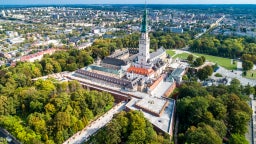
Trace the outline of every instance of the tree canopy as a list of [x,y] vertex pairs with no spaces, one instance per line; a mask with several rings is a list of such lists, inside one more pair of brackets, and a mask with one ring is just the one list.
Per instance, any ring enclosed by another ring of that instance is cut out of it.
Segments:
[[61,143],[78,131],[83,129],[94,117],[103,114],[113,106],[114,102],[114,97],[105,92],[91,91],[87,91],[81,87],[79,83],[75,81],[57,83],[50,80],[38,80],[29,87],[21,87],[9,92],[11,95],[5,96],[6,94],[1,91],[0,102],[4,104],[0,106],[0,126],[6,129],[23,143]]
[[248,100],[248,94],[243,90],[248,88],[241,87],[239,81],[233,80],[230,86],[218,85],[220,86],[213,86],[205,88],[195,82],[192,82],[184,84],[179,88],[179,97],[182,98],[177,101],[177,114],[179,118],[179,130],[178,139],[179,143],[187,143],[218,144],[222,144],[224,138],[228,138],[230,143],[234,141],[238,140],[242,142],[246,139],[244,136],[247,131],[248,123],[251,117],[252,111],[246,101]]
[[154,129],[153,128],[152,124],[145,118],[144,117],[142,112],[136,111],[125,112],[123,111],[115,116],[110,123],[109,123],[101,130],[86,143],[105,144],[116,144],[126,142],[124,143],[133,144],[142,143],[149,144],[147,143],[155,144],[159,143],[164,144],[170,144],[170,139],[166,136],[158,135]]

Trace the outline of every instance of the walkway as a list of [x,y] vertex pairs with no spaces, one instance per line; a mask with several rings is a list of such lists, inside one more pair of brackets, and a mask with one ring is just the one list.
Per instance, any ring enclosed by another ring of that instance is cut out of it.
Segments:
[[217,71],[217,73],[220,73],[223,77],[232,78],[232,79],[235,78],[239,80],[242,85],[245,85],[243,86],[250,84],[248,85],[255,86],[256,84],[256,80],[245,78],[241,75],[243,73],[240,71],[241,72],[237,71],[231,72],[231,71],[226,69],[222,67],[220,67]]
[[91,123],[81,131],[78,132],[71,137],[62,144],[80,144],[87,141],[91,135],[95,134],[98,130],[105,126],[108,122],[110,122],[114,115],[120,112],[124,109],[126,104],[125,102],[121,102],[115,106],[110,110],[102,116],[96,120]]
[[[238,79],[241,83],[243,85],[245,85],[243,86],[250,84],[248,85],[255,86],[256,84],[256,80],[252,79],[249,79],[242,76],[242,72],[244,71],[240,70],[233,70],[233,72],[230,71],[232,70],[228,70],[223,67],[219,66],[220,67],[213,75],[216,73],[220,73],[223,77],[231,78],[234,79],[234,78]],[[176,55],[184,53],[192,54],[192,53],[188,51],[178,50],[173,50],[175,51],[175,55],[173,57]],[[238,68],[241,68],[241,63],[238,63]],[[256,68],[255,64],[253,69],[256,69]]]
[[255,144],[256,142],[256,138],[255,134],[256,128],[256,100],[254,100],[252,94],[250,97],[252,98],[251,103],[252,108],[253,112],[252,117],[251,130],[252,128],[251,132],[252,136],[251,135],[252,139],[250,142],[251,144]]
[[8,144],[20,144],[20,142],[6,130],[2,128],[0,128],[0,138],[3,138],[7,140],[8,142]]

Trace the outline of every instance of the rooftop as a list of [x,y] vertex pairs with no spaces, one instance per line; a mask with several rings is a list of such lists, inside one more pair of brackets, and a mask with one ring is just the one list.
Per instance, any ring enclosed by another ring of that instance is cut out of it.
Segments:
[[157,51],[150,53],[150,59],[152,59],[156,57],[165,53],[166,53],[164,48],[162,47],[158,49],[157,50]]
[[111,55],[107,57],[112,58],[117,58],[117,59],[126,54],[129,54],[129,50],[127,49],[123,50],[117,50]]
[[184,71],[184,69],[180,68],[178,68],[174,70],[171,75],[175,77],[181,76]]
[[165,101],[167,100],[151,97],[146,97],[142,99],[137,102],[136,103],[135,105],[150,112],[151,114],[151,112],[157,114],[159,114],[159,116],[162,110],[162,108],[163,110],[165,106],[168,101]]
[[[168,101],[168,105],[165,108],[161,116],[160,117],[152,115],[152,114],[142,111],[145,117],[156,127],[169,134],[171,134],[172,128],[171,126],[173,125],[173,120],[172,118],[174,113],[174,109],[175,101],[171,99],[172,100],[165,100]],[[141,110],[137,108],[136,109],[135,104],[136,102],[140,100],[138,99],[133,98],[129,103],[127,103],[126,107],[132,110]],[[154,106],[153,108],[150,109],[154,109]]]
[[126,65],[126,62],[123,60],[115,58],[107,57],[106,58],[102,60],[102,62],[108,64],[117,66],[121,66]]
[[162,75],[150,86],[150,90],[154,90],[159,84],[163,79],[165,77]]
[[164,81],[158,85],[157,86],[152,92],[151,91],[152,96],[160,98],[160,97],[164,96],[165,92],[173,85],[174,81],[170,82],[168,81]]
[[45,54],[50,54],[56,51],[56,49],[48,49],[46,50],[32,54],[24,56],[23,55],[20,59],[20,61],[27,61],[33,58],[35,58],[41,56]]
[[88,71],[94,70],[101,71],[114,74],[119,75],[122,71],[121,70],[111,69],[108,68],[95,65],[91,65],[87,67],[86,66],[85,70]]
[[149,69],[139,68],[131,66],[127,71],[128,72],[130,72],[131,74],[131,72],[142,75],[149,75],[154,73],[154,70],[153,69]]
[[[112,77],[96,73],[90,72],[91,71],[87,71],[80,69],[76,71],[75,70],[74,76],[78,77],[83,78],[89,77],[91,79],[105,81],[105,82],[115,84],[121,86],[121,87],[132,88],[133,85],[131,83],[133,82],[123,79],[119,79]],[[100,84],[102,85],[101,82]]]

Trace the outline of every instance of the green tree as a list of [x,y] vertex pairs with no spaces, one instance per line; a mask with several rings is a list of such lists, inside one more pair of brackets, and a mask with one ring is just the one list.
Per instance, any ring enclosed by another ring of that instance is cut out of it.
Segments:
[[199,127],[195,127],[193,126],[189,128],[186,134],[187,141],[188,143],[192,143],[209,144],[222,144],[222,140],[216,132],[211,126],[202,123],[197,126]]
[[43,119],[43,115],[39,113],[32,113],[34,114],[30,114],[28,117],[28,124],[37,134],[44,133],[47,131],[46,124],[45,120]]
[[233,134],[232,134],[229,140],[229,144],[249,144],[249,143],[244,136],[243,136],[239,134],[235,134],[237,133]]
[[128,144],[132,144],[143,143],[144,142],[146,138],[146,134],[144,130],[142,129],[138,129],[140,130],[136,130],[132,131],[132,132],[128,138],[127,144],[128,142]]
[[200,66],[204,63],[202,58],[200,56],[198,59],[197,57],[195,61],[194,62],[194,66],[198,67],[199,66]]
[[253,62],[245,60],[245,61],[242,62],[242,64],[243,70],[248,71],[246,70],[251,70],[253,67]]
[[230,116],[229,119],[230,124],[232,125],[231,128],[231,132],[233,133],[237,133],[243,135],[247,132],[247,128],[248,122],[250,119],[250,115],[249,115],[245,112],[237,110],[235,111],[233,111]]
[[47,63],[45,67],[44,73],[45,72],[46,74],[50,74],[53,73],[54,67],[51,65],[53,64]]
[[8,144],[8,140],[7,142],[6,138],[0,137],[0,144]]
[[198,70],[197,75],[200,80],[204,80],[208,78],[208,76],[211,76],[213,72],[213,68],[210,66],[206,66],[203,68]]
[[191,53],[189,56],[188,54],[187,60],[192,63],[194,59],[194,57]]
[[64,130],[65,127],[69,127],[71,122],[70,115],[68,113],[64,112],[58,112],[55,117],[54,120],[55,123],[58,130],[59,131],[60,131]]
[[201,80],[204,80],[208,78],[208,71],[207,70],[203,68],[204,69],[200,69],[197,73],[197,77]]

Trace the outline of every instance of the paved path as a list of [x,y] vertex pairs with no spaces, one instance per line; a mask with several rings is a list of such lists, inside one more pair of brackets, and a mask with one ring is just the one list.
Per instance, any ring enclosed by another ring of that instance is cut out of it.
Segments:
[[[236,71],[235,69],[234,72],[231,72],[231,71],[224,68],[220,66],[220,67],[217,72],[218,73],[220,73],[223,77],[232,78],[232,79],[235,78],[239,80],[240,80],[240,81],[242,85],[246,85],[250,84],[252,86],[256,85],[256,80],[246,78],[242,76],[242,71],[240,70]],[[178,54],[186,53],[191,54],[192,54],[191,52],[182,50],[173,50],[175,51],[175,55],[173,57]],[[239,68],[241,67],[241,63],[238,64]],[[256,69],[256,65],[254,65],[254,69]]]
[[241,83],[241,84],[245,86],[246,85],[250,84],[251,86],[255,86],[256,84],[256,80],[250,79],[249,79],[242,77],[242,73],[240,71],[236,71],[232,72],[231,71],[226,69],[222,67],[220,67],[217,71],[217,73],[220,73],[223,77],[234,78],[238,79]]
[[[249,142],[252,144],[256,144],[256,133],[255,135],[256,127],[256,100],[254,100],[252,99],[251,101],[252,111],[253,109],[252,120],[252,124],[251,122],[252,126],[251,124],[252,128],[251,126],[252,130],[252,134],[251,132],[252,136],[252,140]],[[251,97],[252,98],[252,95]]]
[[126,104],[125,102],[121,102],[115,106],[110,110],[102,116],[96,120],[91,123],[81,131],[78,132],[71,137],[62,144],[80,144],[88,140],[90,136],[94,134],[100,129],[105,126],[108,122],[110,122],[114,115],[120,112],[124,109]]
[[[253,136],[254,138],[253,129],[253,119],[254,111],[251,117],[251,119],[248,125],[248,130],[246,134],[245,135],[246,138],[249,143],[250,144],[254,144],[254,140]],[[249,105],[251,109],[253,109],[252,106],[252,101],[255,101],[253,99],[253,95],[250,95],[250,99],[252,99],[248,102],[248,106]]]

